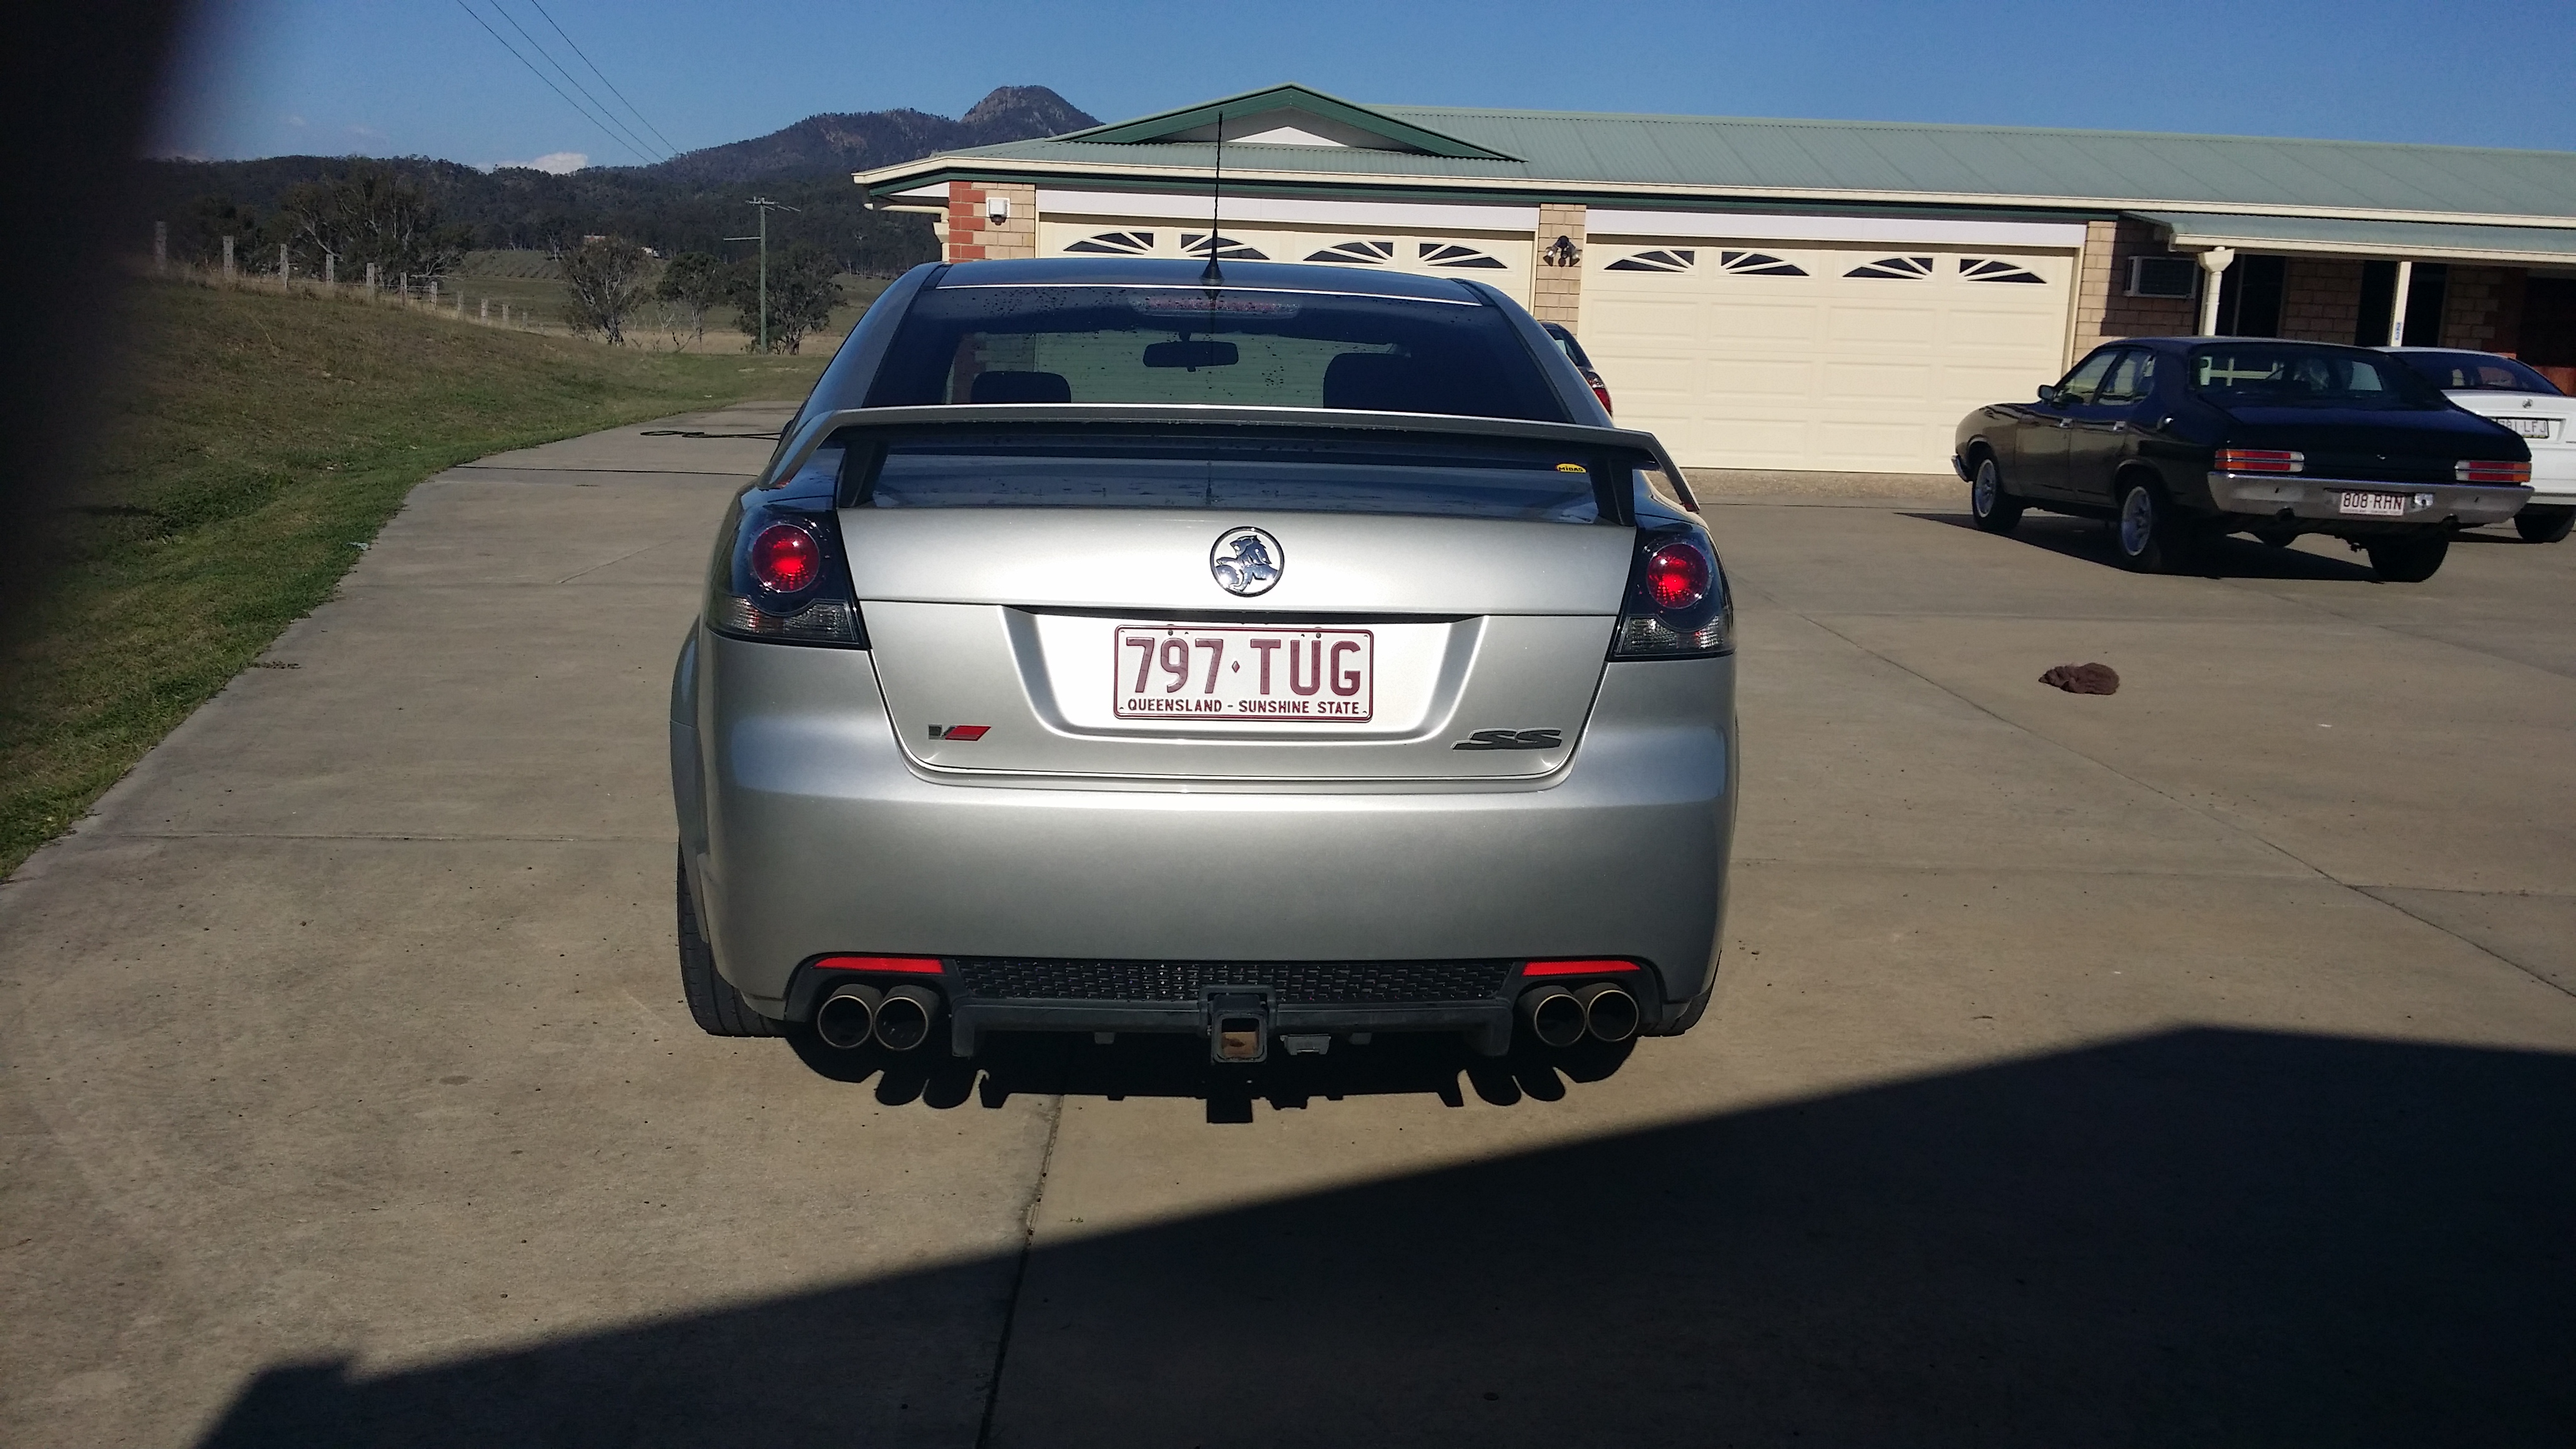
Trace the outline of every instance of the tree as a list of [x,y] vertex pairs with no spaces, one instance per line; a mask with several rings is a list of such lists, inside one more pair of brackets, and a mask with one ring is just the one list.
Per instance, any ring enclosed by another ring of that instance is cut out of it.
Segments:
[[387,277],[433,276],[452,270],[469,240],[465,228],[444,224],[435,204],[418,182],[382,162],[356,161],[338,176],[288,187],[281,199],[269,242],[286,242],[300,273],[319,273],[325,255],[337,258],[342,278],[354,277],[370,261]]
[[602,333],[611,345],[623,345],[625,320],[650,294],[644,278],[648,258],[642,248],[613,236],[590,239],[565,254],[560,262],[569,298],[562,314],[575,334]]
[[706,313],[728,296],[729,279],[720,260],[711,254],[691,251],[675,255],[664,269],[654,294],[669,305],[674,346],[680,342],[684,327],[691,341],[703,342]]
[[[767,277],[768,335],[773,348],[798,353],[805,334],[828,324],[832,310],[844,300],[837,278],[838,260],[817,246],[801,243],[772,252]],[[762,331],[759,304],[760,282],[757,258],[736,262],[729,275],[728,299],[738,307],[738,326],[747,336],[757,339]]]

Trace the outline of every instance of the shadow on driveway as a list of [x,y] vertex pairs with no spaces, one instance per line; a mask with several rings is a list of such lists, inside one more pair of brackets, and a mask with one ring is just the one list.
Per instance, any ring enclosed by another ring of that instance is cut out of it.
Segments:
[[[984,1440],[999,1444],[1923,1445],[2568,1443],[2576,1424],[2576,1057],[2204,1029],[1897,1083],[1045,1246],[1026,1255]],[[799,1445],[976,1441],[972,1417],[932,1426],[918,1412],[934,1392],[982,1409],[995,1362],[927,1351],[969,1312],[990,1319],[1010,1265],[985,1259],[367,1377],[334,1363],[277,1366],[248,1384],[205,1445]]]
[[[2286,547],[2273,547],[2251,539],[2230,535],[2208,543],[2181,573],[2203,577],[2380,583],[2376,573],[2359,553],[2348,560]],[[2120,568],[2103,521],[2033,512],[2025,516],[2009,540],[2113,568]],[[1904,517],[1975,531],[1976,526],[1971,514],[1960,512],[1907,512]]]

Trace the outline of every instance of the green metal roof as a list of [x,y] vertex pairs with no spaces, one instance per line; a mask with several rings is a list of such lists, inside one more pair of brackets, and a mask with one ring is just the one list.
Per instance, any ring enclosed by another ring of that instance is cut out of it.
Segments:
[[2509,262],[2563,263],[2576,259],[2576,228],[2509,226],[2224,213],[2133,212],[2167,232],[2172,245],[2189,248],[2226,246],[2259,251],[2311,251]]
[[1215,166],[1215,146],[1148,138],[1267,108],[1335,106],[1335,116],[1376,127],[1398,146],[1434,136],[1452,153],[1478,147],[1495,155],[1428,154],[1420,149],[1228,144],[1226,173],[1381,185],[1403,180],[1588,194],[1638,192],[2106,208],[2255,208],[2576,222],[2576,153],[2343,141],[2003,127],[1355,105],[1301,87],[1284,86],[1066,137],[1009,143],[939,156],[862,177],[880,191],[944,169],[1009,170],[1016,163],[1047,171],[1202,173]]

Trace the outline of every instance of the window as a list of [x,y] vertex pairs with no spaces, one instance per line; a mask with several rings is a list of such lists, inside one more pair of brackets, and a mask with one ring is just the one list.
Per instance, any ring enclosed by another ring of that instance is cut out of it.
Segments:
[[2094,401],[2104,405],[2126,405],[2145,401],[2153,395],[2157,358],[2154,352],[2139,347],[2122,350]]
[[1928,279],[1934,274],[1934,259],[1927,256],[1884,258],[1852,269],[1843,275],[1853,278]]
[[2492,354],[2469,352],[2409,352],[2396,354],[2398,360],[2444,391],[2489,390],[2557,395],[2561,391],[2545,377],[2515,359]]
[[1778,257],[1762,253],[1741,251],[1723,251],[1720,255],[1720,269],[1730,274],[1749,275],[1802,276],[1808,275],[1803,269]]
[[2183,256],[2132,256],[2130,260],[2130,275],[2126,291],[2128,296],[2174,299],[2190,299],[2196,295],[2201,267],[2195,258]]
[[1155,232],[1114,232],[1095,235],[1069,244],[1066,248],[1067,253],[1124,255],[1148,255],[1154,250]]
[[1437,268],[1484,269],[1502,269],[1506,266],[1501,260],[1472,247],[1451,243],[1423,242],[1417,245],[1417,256],[1424,265]]
[[1196,233],[1182,233],[1181,248],[1185,255],[1203,257],[1212,254],[1219,260],[1267,260],[1266,254],[1232,238]]
[[2089,356],[2072,371],[2059,385],[2062,400],[2069,404],[2089,404],[2094,400],[2112,366],[2118,360],[2122,349],[2104,349]]
[[1390,263],[1395,255],[1395,242],[1382,240],[1352,240],[1337,243],[1308,255],[1303,259],[1308,262],[1374,266]]
[[1499,309],[1461,299],[1265,291],[1249,287],[963,286],[926,289],[909,306],[863,403],[835,402],[831,406],[911,406],[980,403],[1190,403],[1332,408],[1568,421],[1536,357]]
[[2193,388],[2202,396],[2225,407],[2318,405],[2340,407],[2447,408],[2451,405],[2430,383],[2391,357],[2349,349],[2264,343],[2202,347],[2191,354]]
[[1959,262],[1960,274],[1966,280],[1979,282],[2044,284],[2045,279],[2023,267],[2003,260],[1962,257]]
[[1696,264],[1696,251],[1688,249],[1658,249],[1631,254],[1609,263],[1604,270],[1660,272],[1685,272],[1693,270]]

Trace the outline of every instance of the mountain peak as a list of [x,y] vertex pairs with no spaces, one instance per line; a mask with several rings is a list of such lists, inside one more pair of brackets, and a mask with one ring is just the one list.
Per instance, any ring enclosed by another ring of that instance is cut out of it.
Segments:
[[957,121],[909,109],[813,115],[768,135],[689,152],[653,166],[634,169],[700,185],[734,185],[751,181],[826,178],[911,160],[940,151],[1042,137],[1101,124],[1044,86],[997,87]]
[[[1060,95],[1045,86],[1005,86],[995,88],[959,119],[967,127],[1022,129],[1041,125],[1044,129],[1031,131],[1031,135],[1050,135],[1097,126],[1101,122],[1065,101]],[[1009,139],[1029,139],[1028,134]]]

